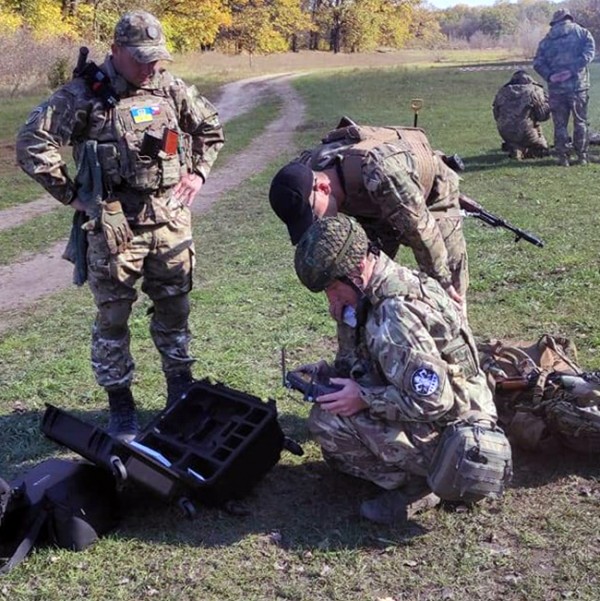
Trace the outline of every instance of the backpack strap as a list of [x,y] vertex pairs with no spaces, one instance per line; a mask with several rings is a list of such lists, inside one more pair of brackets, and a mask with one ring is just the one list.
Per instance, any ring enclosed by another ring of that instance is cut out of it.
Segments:
[[11,557],[7,559],[0,569],[0,574],[6,574],[14,567],[20,563],[29,553],[37,540],[44,525],[48,517],[48,511],[42,508],[38,513],[27,530],[23,538],[13,553]]

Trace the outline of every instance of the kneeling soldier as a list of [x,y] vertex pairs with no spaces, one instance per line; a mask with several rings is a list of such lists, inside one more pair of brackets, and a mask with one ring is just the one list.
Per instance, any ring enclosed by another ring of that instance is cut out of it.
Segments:
[[[426,479],[439,497],[472,499],[499,493],[510,474],[510,449],[501,431],[498,463],[493,450],[490,465],[500,465],[499,480],[489,489],[485,488],[498,475],[487,473],[484,459],[468,474],[453,474],[445,481],[460,482],[462,492],[438,490],[431,479],[441,461],[453,471],[462,458],[437,457],[438,447],[458,449],[444,444],[443,432],[451,425],[486,422],[481,431],[495,431],[496,413],[491,392],[479,365],[475,343],[461,311],[436,280],[394,262],[370,243],[365,232],[355,220],[344,215],[317,220],[299,242],[295,256],[296,273],[303,284],[313,292],[326,291],[332,316],[340,323],[347,306],[357,309],[356,360],[347,378],[332,378],[331,383],[342,386],[339,391],[318,397],[309,417],[309,430],[321,446],[324,458],[335,469],[371,481],[387,491],[381,497],[361,504],[361,516],[377,522],[388,523],[406,519],[419,507],[434,505],[440,500],[428,490]],[[469,497],[467,489],[472,483],[479,492]]]

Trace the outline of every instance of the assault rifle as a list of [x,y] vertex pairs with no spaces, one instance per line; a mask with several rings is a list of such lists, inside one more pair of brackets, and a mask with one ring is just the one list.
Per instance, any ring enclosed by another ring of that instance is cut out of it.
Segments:
[[540,247],[544,247],[544,242],[535,235],[513,225],[504,219],[486,211],[481,205],[471,198],[463,194],[459,194],[459,200],[460,208],[468,215],[476,218],[493,227],[500,227],[509,230],[515,234],[515,243],[522,239],[536,246]]
[[[576,397],[578,406],[583,407],[600,406],[600,372],[585,372],[578,374],[568,374],[557,372],[552,372],[546,378],[544,385],[549,385],[567,392]],[[534,370],[526,376],[502,378],[497,380],[495,388],[497,392],[523,391],[532,389],[537,385],[541,372],[538,370]]]
[[77,64],[73,72],[73,77],[82,77],[90,87],[93,94],[100,99],[106,109],[114,108],[120,100],[119,96],[113,87],[108,76],[92,61],[88,61],[89,49],[84,46],[80,47]]
[[317,371],[310,373],[302,373],[298,371],[287,371],[286,366],[286,353],[285,348],[281,348],[281,361],[282,383],[287,388],[302,392],[304,400],[311,402],[315,402],[318,397],[341,390],[342,386],[330,383],[328,379],[324,381],[319,380]]

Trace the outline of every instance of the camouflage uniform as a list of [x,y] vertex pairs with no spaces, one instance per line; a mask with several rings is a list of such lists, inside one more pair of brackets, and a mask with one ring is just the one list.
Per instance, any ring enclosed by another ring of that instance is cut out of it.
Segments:
[[541,129],[540,122],[545,121],[550,117],[550,110],[547,96],[542,86],[534,81],[529,75],[522,71],[517,71],[508,83],[501,88],[496,95],[493,104],[493,113],[499,133],[503,140],[511,158],[524,158],[540,156],[545,156],[548,152],[548,144]]
[[[78,196],[78,189],[58,151],[61,146],[72,145],[75,163],[80,164],[87,142],[95,141],[106,196],[120,201],[134,237],[128,249],[112,256],[97,220],[88,223],[88,280],[97,308],[92,341],[92,365],[98,384],[109,390],[130,386],[135,365],[130,352],[129,316],[137,295],[135,283],[142,279],[142,290],[154,301],[150,328],[153,340],[161,356],[163,370],[167,376],[188,370],[193,360],[189,353],[190,333],[188,327],[189,304],[188,294],[191,289],[194,260],[190,209],[173,197],[173,189],[185,173],[196,173],[206,180],[224,140],[216,109],[193,88],[163,70],[157,71],[150,84],[143,88],[134,87],[116,72],[110,54],[100,67],[120,98],[115,108],[107,108],[82,77],[77,77],[62,87],[32,112],[17,137],[17,154],[19,165],[61,203],[68,204]],[[148,135],[160,141],[167,128],[177,133],[178,147],[175,153],[160,152],[152,158],[140,149]],[[141,17],[155,20],[142,25],[151,37],[157,37],[157,21],[144,12]],[[126,39],[130,31],[120,31],[118,25],[114,37]],[[121,22],[127,27],[130,22],[125,17]]]
[[[563,10],[558,10],[551,21],[551,29],[538,46],[533,65],[535,70],[548,82],[549,100],[554,126],[554,144],[559,157],[565,157],[568,152],[569,135],[568,130],[569,118],[572,112],[574,122],[573,145],[580,159],[586,159],[589,142],[587,138],[587,111],[589,83],[589,75],[588,66],[595,56],[595,42],[589,31],[573,22],[571,15]],[[550,77],[564,71],[570,71],[570,77],[564,81],[552,82]]]
[[366,319],[359,323],[357,350],[358,360],[351,370],[351,377],[361,385],[361,395],[369,408],[350,417],[342,417],[321,409],[318,404],[312,408],[309,420],[310,431],[322,447],[323,456],[332,467],[346,473],[369,480],[386,489],[397,488],[405,484],[411,473],[422,477],[426,475],[441,432],[446,424],[469,411],[481,411],[496,419],[495,407],[486,379],[479,366],[476,347],[469,328],[460,311],[436,281],[398,265],[382,254],[378,259],[373,275],[364,292],[370,303]]
[[468,270],[466,249],[458,200],[459,178],[444,162],[440,153],[434,153],[422,131],[412,128],[350,126],[334,130],[325,136],[321,145],[304,153],[297,159],[316,172],[335,167],[346,195],[338,211],[356,218],[366,231],[370,239],[376,241],[387,255],[394,258],[401,243],[411,248],[421,270],[437,280],[444,286],[452,284],[460,295],[465,295],[468,285]]

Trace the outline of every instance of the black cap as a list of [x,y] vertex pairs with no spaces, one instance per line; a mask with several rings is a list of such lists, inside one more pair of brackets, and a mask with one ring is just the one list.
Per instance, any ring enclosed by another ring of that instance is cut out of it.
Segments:
[[296,245],[313,222],[313,215],[309,200],[313,189],[314,175],[310,168],[298,162],[292,162],[280,169],[271,182],[269,197],[271,207],[280,219],[286,224],[292,244]]

